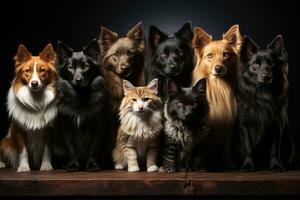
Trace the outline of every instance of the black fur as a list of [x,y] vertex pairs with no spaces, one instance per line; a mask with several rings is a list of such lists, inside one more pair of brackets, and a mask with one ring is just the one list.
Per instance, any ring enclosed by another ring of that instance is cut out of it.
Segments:
[[194,55],[192,47],[193,32],[192,27],[190,23],[187,23],[182,26],[182,28],[173,35],[175,36],[169,36],[161,31],[155,26],[150,26],[148,46],[147,59],[146,58],[145,79],[146,83],[147,83],[155,78],[159,78],[159,90],[158,95],[164,100],[167,94],[168,88],[168,79],[172,79],[174,81],[179,85],[184,87],[188,87],[191,85],[192,73],[194,66]]
[[58,112],[58,128],[56,137],[53,142],[55,144],[53,150],[54,157],[60,158],[68,171],[78,171],[82,169],[88,171],[98,171],[100,168],[100,158],[103,153],[103,144],[105,133],[105,118],[106,114],[105,107],[107,95],[104,86],[104,79],[100,74],[100,67],[98,63],[98,59],[100,52],[97,40],[92,40],[87,46],[83,48],[83,51],[75,52],[71,48],[60,42],[59,41],[57,49],[58,63],[57,98]]
[[[254,169],[265,168],[269,165],[270,169],[276,171],[284,171],[285,169],[281,162],[280,155],[282,152],[282,139],[291,136],[288,132],[288,123],[287,108],[288,96],[287,91],[288,87],[287,72],[288,74],[287,59],[287,53],[284,46],[282,36],[278,36],[268,45],[266,49],[261,49],[254,43],[252,39],[246,36],[241,51],[241,69],[239,89],[237,98],[238,102],[238,111],[239,131],[243,162],[241,171],[253,171]],[[293,143],[293,139],[289,141]]]
[[171,173],[176,171],[189,170],[196,170],[194,171],[205,170],[208,168],[208,150],[209,122],[208,117],[209,111],[209,107],[206,95],[206,79],[201,79],[193,88],[182,88],[178,86],[173,82],[169,82],[169,96],[165,104],[165,122],[164,126],[165,138],[164,159],[163,163],[165,172]]

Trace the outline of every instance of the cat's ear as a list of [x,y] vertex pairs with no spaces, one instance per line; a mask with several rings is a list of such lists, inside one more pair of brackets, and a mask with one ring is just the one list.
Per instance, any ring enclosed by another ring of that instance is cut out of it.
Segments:
[[169,96],[170,95],[174,95],[178,93],[179,89],[180,89],[177,85],[173,80],[169,80],[168,87]]
[[193,88],[193,91],[195,91],[201,94],[206,95],[206,80],[207,79],[203,78],[199,80]]
[[158,79],[156,78],[152,80],[146,87],[154,93],[157,94],[158,92]]
[[128,95],[129,90],[131,90],[135,88],[129,81],[123,79],[123,88],[125,97],[127,95]]

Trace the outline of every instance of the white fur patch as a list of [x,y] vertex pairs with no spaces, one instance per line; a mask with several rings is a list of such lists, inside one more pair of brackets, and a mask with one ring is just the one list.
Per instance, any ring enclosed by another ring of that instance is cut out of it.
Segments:
[[5,163],[1,161],[0,162],[0,168],[5,168]]
[[40,170],[41,171],[49,171],[53,169],[53,168],[51,164],[51,158],[48,146],[46,145],[45,144],[44,149],[43,156],[41,165]]
[[158,167],[156,165],[152,165],[147,168],[147,172],[154,172],[158,171]]
[[52,89],[48,86],[42,91],[35,93],[31,92],[27,86],[23,86],[17,90],[15,94],[13,87],[11,87],[8,94],[7,103],[9,115],[27,130],[34,130],[41,129],[47,126],[55,118],[57,114],[57,110],[56,106],[54,102],[55,95]]
[[26,172],[30,171],[29,163],[28,158],[28,153],[26,148],[24,147],[20,155],[19,156],[19,166],[17,170],[17,172]]

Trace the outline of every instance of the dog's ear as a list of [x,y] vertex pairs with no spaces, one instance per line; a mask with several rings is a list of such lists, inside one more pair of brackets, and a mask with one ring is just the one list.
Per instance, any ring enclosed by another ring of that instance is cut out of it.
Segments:
[[124,79],[123,80],[123,89],[125,97],[127,94],[128,96],[128,92],[133,89],[135,88],[130,82]]
[[84,54],[91,58],[92,59],[96,62],[98,62],[99,61],[100,49],[97,39],[93,39],[88,45],[83,48],[83,50]]
[[23,63],[31,59],[32,57],[32,55],[26,48],[23,44],[20,44],[18,48],[17,52],[14,58],[14,59],[16,63],[16,65],[22,64]]
[[203,78],[201,79],[194,85],[192,89],[198,93],[203,94],[201,95],[206,95],[206,80],[207,79]]
[[146,46],[145,36],[143,26],[143,22],[140,22],[130,30],[128,32],[126,36],[131,39],[137,44],[140,51],[143,52],[145,50]]
[[55,60],[56,55],[53,47],[52,44],[49,43],[39,55],[39,57],[43,60],[48,63],[50,62],[54,62]]
[[168,95],[171,96],[175,95],[179,92],[181,88],[172,80],[169,79],[168,82]]
[[190,42],[192,41],[194,35],[192,27],[191,22],[188,22],[184,24],[175,34],[176,37],[185,41]]
[[112,31],[105,27],[101,27],[101,30],[99,38],[99,43],[101,50],[102,54],[105,55],[109,49],[118,39],[118,34]]
[[243,39],[241,33],[240,35],[239,25],[234,25],[224,34],[223,35],[223,40],[225,40],[234,47],[234,50],[238,53],[240,50],[241,46],[243,42]]
[[150,46],[152,49],[156,49],[158,45],[164,41],[164,40],[168,39],[168,36],[157,28],[156,26],[151,25],[149,31],[149,42]]
[[208,44],[212,42],[212,36],[210,35],[201,28],[197,27],[194,30],[194,35],[192,43],[193,47],[199,51],[200,51]]
[[73,53],[73,49],[71,48],[67,45],[60,41],[58,41],[57,48],[56,52],[57,52],[58,59],[60,62],[61,58],[63,60],[67,59],[71,57]]
[[283,73],[287,76],[289,72],[288,65],[288,54],[286,49],[284,43],[282,35],[277,35],[273,40],[267,47],[268,49],[272,50],[278,59],[284,62],[282,66]]
[[243,44],[241,48],[241,54],[240,52],[241,57],[241,61],[243,62],[247,62],[252,58],[253,54],[254,54],[258,51],[259,47],[249,36],[246,36],[245,35]]
[[156,78],[152,80],[146,87],[154,93],[157,94],[158,92],[158,78]]
[[285,62],[287,62],[287,53],[284,43],[282,35],[277,35],[269,45],[267,45],[267,48],[273,51],[276,56],[281,60]]

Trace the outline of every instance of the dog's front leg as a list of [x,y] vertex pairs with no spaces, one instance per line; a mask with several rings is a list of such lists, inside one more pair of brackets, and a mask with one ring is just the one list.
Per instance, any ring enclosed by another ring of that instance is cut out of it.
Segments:
[[[96,137],[94,138],[92,138],[92,142],[91,147],[89,154],[89,157],[86,164],[86,171],[90,171],[92,172],[99,171],[100,169],[99,165],[98,165],[96,160],[94,159],[100,156],[98,155],[97,155],[99,147],[99,144],[101,141],[102,140]],[[92,137],[96,134],[100,134],[95,132],[96,133],[91,134],[91,138]]]
[[42,161],[40,169],[40,171],[48,171],[53,170],[53,168],[51,164],[51,156],[48,145],[45,145],[44,148],[43,154]]
[[249,134],[249,130],[243,125],[242,124],[241,131],[243,143],[246,153],[243,165],[240,170],[246,172],[255,170],[254,169],[254,163],[252,159],[252,148],[250,139]]
[[276,133],[273,138],[271,150],[271,156],[270,165],[270,169],[274,171],[279,172],[285,171],[284,167],[281,164],[279,160],[279,153],[280,137],[280,133],[278,133],[274,132]]
[[65,139],[67,151],[67,155],[68,155],[70,160],[69,161],[67,164],[66,169],[69,172],[74,172],[79,171],[79,166],[80,168],[76,153],[72,138],[72,136],[70,136],[66,138]]
[[18,172],[26,172],[30,171],[28,156],[27,148],[24,146],[21,153],[19,155],[19,165],[17,171]]

